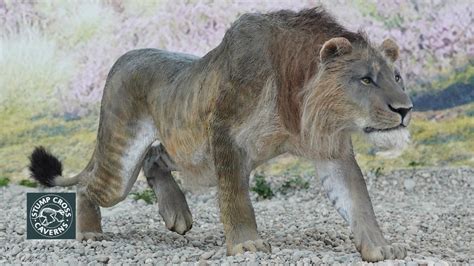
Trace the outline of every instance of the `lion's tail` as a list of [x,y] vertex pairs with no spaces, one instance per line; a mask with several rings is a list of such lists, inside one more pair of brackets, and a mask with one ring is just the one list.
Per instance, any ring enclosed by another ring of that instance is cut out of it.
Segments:
[[29,169],[31,173],[31,177],[36,180],[40,183],[45,186],[51,187],[56,186],[63,186],[63,187],[75,185],[80,181],[82,174],[79,174],[73,177],[68,178],[62,176],[62,171],[63,169],[62,164],[57,157],[46,151],[44,147],[40,146],[36,147],[30,157],[30,162]]

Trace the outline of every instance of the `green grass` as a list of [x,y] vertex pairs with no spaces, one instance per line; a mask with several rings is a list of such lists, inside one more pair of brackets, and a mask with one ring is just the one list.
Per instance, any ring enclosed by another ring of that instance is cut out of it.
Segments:
[[148,204],[154,204],[152,203],[156,202],[156,197],[154,191],[150,189],[147,189],[140,192],[135,193],[131,193],[132,198],[135,200],[143,200]]
[[39,185],[35,182],[28,179],[24,179],[19,182],[19,185],[27,187],[31,187],[34,188],[38,186]]
[[464,66],[460,69],[457,71],[452,71],[451,74],[441,78],[437,81],[432,84],[432,87],[436,89],[437,88],[441,89],[446,88],[452,84],[459,83],[474,84],[474,64],[471,63]]
[[252,191],[258,194],[259,198],[264,199],[269,199],[273,197],[274,193],[271,188],[269,184],[265,179],[265,176],[259,174],[255,174],[255,185],[251,187],[251,191]]
[[96,136],[97,124],[97,116],[90,116],[80,120],[66,121],[61,117],[57,117],[50,115],[36,115],[32,118],[25,115],[20,112],[14,112],[10,111],[0,112],[0,121],[2,121],[2,127],[0,127],[0,159],[0,176],[4,176],[17,181],[28,178],[27,168],[29,163],[28,158],[35,146],[43,145],[59,158],[64,164],[64,175],[70,175],[79,172],[85,167],[92,153]]
[[295,176],[297,177],[292,177],[284,182],[280,188],[277,190],[283,194],[287,194],[289,191],[294,190],[308,189],[309,187],[309,182],[301,177],[302,176]]
[[0,177],[0,187],[4,187],[8,185],[10,183],[10,179],[6,177]]
[[[309,182],[300,176],[288,176],[288,170],[283,175],[288,177],[288,179],[284,181],[282,185],[274,190],[280,193],[285,195],[291,191],[304,189],[308,189],[310,185]],[[257,194],[259,199],[270,199],[276,195],[274,191],[266,180],[264,175],[256,172],[254,179],[254,184],[250,189]]]

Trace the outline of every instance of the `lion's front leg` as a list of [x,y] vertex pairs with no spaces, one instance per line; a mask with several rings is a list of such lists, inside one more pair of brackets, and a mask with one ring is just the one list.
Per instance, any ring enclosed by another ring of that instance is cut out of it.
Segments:
[[270,245],[259,237],[257,230],[256,219],[249,195],[249,171],[245,165],[245,157],[237,148],[233,146],[231,140],[223,134],[214,136],[213,145],[215,167],[218,180],[218,191],[220,215],[224,228],[228,255],[235,255],[248,251],[255,252],[259,251],[266,252],[271,252]]
[[354,242],[363,259],[367,261],[379,261],[387,259],[403,259],[406,255],[406,251],[404,247],[396,244],[390,244],[385,240],[376,220],[375,216],[363,176],[353,156],[338,160],[317,161],[316,166],[317,172],[327,193],[328,198],[339,213],[348,223],[354,236]]

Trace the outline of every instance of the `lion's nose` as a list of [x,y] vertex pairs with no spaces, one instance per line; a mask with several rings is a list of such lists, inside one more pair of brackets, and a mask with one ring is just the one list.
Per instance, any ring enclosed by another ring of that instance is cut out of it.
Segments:
[[401,115],[402,121],[404,121],[404,119],[407,115],[412,109],[412,106],[408,107],[400,107],[396,108],[389,104],[388,106],[390,110],[397,113]]

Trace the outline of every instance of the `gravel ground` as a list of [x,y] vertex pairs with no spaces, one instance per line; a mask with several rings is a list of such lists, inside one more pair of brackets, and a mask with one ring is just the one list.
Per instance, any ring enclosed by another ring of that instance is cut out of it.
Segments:
[[[194,217],[193,229],[184,236],[167,231],[155,205],[148,205],[143,201],[135,201],[130,197],[123,202],[111,208],[103,209],[103,228],[112,241],[90,242],[79,242],[72,240],[26,240],[26,192],[39,190],[12,185],[1,189],[0,242],[0,264],[38,263],[97,264],[103,263],[118,264],[218,264],[292,264],[297,265],[320,264],[364,264],[351,242],[349,229],[328,202],[316,178],[304,175],[311,185],[308,189],[293,190],[285,195],[278,194],[271,200],[257,200],[255,193],[253,199],[259,230],[263,238],[269,240],[273,248],[272,254],[252,253],[231,257],[225,256],[223,229],[219,217],[216,201],[216,189],[212,188],[210,193],[198,194],[187,193],[187,199]],[[408,257],[404,260],[386,261],[378,265],[445,265],[453,263],[474,264],[474,169],[469,168],[402,170],[380,175],[367,174],[368,184],[377,217],[388,240],[408,244]],[[281,186],[284,178],[274,177],[269,179],[273,188]],[[138,191],[146,188],[145,181],[139,180],[133,190]],[[65,191],[59,188],[44,189],[44,191]]]

